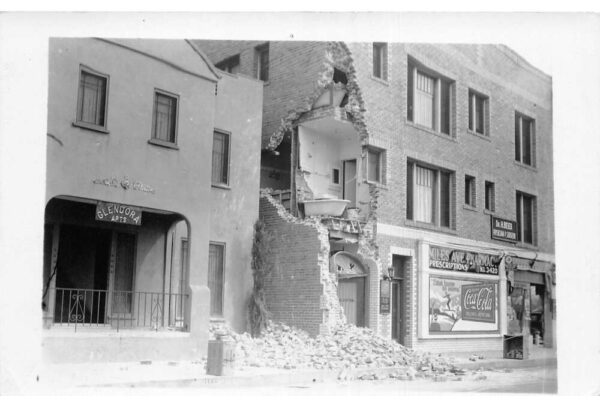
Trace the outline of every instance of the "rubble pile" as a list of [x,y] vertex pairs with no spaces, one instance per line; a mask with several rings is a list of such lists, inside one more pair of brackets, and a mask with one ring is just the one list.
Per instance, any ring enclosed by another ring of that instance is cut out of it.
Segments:
[[[350,325],[339,326],[329,335],[312,338],[304,331],[279,323],[269,322],[269,326],[262,337],[253,339],[248,333],[238,334],[222,324],[211,325],[211,337],[218,333],[228,336],[235,341],[235,366],[239,369],[246,367],[264,367],[290,369],[303,368],[326,369],[339,369],[342,373],[355,369],[372,369],[391,368],[389,376],[408,379],[416,377],[434,377],[437,381],[464,374],[464,370],[456,369],[448,359],[440,355],[435,355],[413,351],[389,339],[385,339],[367,328],[361,328]],[[377,374],[359,376],[363,379],[379,379]]]

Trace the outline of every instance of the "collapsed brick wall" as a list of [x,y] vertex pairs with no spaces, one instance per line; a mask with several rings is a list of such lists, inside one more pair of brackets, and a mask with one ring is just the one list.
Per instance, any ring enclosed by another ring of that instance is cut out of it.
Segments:
[[337,281],[335,275],[329,272],[329,245],[327,229],[316,219],[300,220],[289,214],[282,205],[275,201],[268,193],[263,191],[261,195],[259,213],[266,226],[266,230],[272,234],[273,238],[269,259],[274,263],[273,271],[265,281],[265,291],[266,303],[272,319],[304,330],[313,336],[320,334],[327,334],[332,328],[346,321],[340,305],[337,293]]

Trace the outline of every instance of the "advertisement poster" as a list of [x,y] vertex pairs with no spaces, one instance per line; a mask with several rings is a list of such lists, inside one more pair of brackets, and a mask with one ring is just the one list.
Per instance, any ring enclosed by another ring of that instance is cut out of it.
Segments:
[[494,283],[434,276],[431,275],[429,289],[429,331],[433,334],[437,332],[468,332],[499,331],[497,307],[498,285]]

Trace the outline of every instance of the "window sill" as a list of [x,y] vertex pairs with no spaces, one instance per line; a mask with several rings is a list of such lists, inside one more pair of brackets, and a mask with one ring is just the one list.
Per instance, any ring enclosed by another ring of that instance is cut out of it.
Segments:
[[211,186],[211,187],[216,188],[227,190],[231,190],[231,187],[229,185],[223,184],[212,183]]
[[491,137],[490,139],[489,135],[483,134],[467,129],[467,134],[474,136],[475,136],[486,141],[491,142]]
[[514,163],[516,165],[525,169],[531,170],[532,171],[537,172],[537,170],[534,166],[525,164],[521,162],[515,160]]
[[417,228],[427,230],[444,233],[452,235],[456,235],[457,234],[456,230],[447,227],[443,227],[428,223],[411,220],[405,219],[404,225],[408,227]]
[[373,186],[380,189],[387,190],[388,190],[388,188],[386,184],[375,181],[367,180],[363,180],[363,181],[365,184]]
[[73,126],[84,129],[96,132],[107,134],[111,133],[104,127],[93,124],[83,123],[85,122],[74,121],[72,124]]
[[406,119],[405,124],[416,129],[427,132],[433,135],[447,140],[452,142],[457,143],[457,141],[456,137],[442,133],[432,129],[425,126],[422,126]]
[[519,241],[517,241],[516,246],[520,248],[528,249],[538,251],[539,249],[539,247],[537,245],[523,242]]
[[484,214],[495,215],[495,210],[484,209],[483,212]]
[[471,205],[465,204],[463,204],[463,209],[464,209],[476,212],[478,211],[477,208],[477,207]]
[[384,79],[379,77],[377,77],[371,74],[370,77],[373,80],[385,86],[389,86],[390,84],[389,80]]
[[178,146],[174,143],[160,140],[152,138],[148,140],[148,143],[154,145],[171,149],[178,150],[179,150]]
[[213,323],[225,323],[226,321],[224,317],[222,316],[211,316],[209,319],[210,322]]

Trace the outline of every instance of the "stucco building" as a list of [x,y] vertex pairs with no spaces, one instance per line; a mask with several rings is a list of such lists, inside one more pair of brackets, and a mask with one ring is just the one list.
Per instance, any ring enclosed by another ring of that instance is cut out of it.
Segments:
[[47,162],[43,287],[44,355],[49,361],[93,361],[192,359],[206,355],[209,321],[226,321],[239,332],[246,330],[246,306],[251,290],[250,258],[254,223],[258,213],[262,83],[250,78],[229,75],[214,68],[194,43],[185,40],[57,39],[50,39]]
[[228,72],[249,75],[264,81],[261,171],[261,215],[275,236],[272,255],[276,268],[267,283],[267,302],[274,318],[305,329],[313,334],[320,334],[345,321],[370,328],[415,349],[507,352],[516,356],[527,351],[511,341],[529,343],[534,339],[548,348],[555,343],[553,154],[552,149],[552,79],[503,45],[447,45],[380,43],[197,41],[216,66]]

